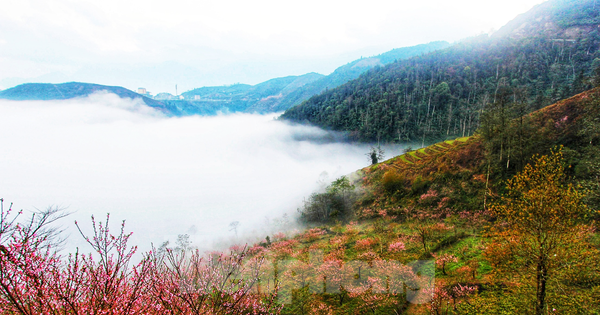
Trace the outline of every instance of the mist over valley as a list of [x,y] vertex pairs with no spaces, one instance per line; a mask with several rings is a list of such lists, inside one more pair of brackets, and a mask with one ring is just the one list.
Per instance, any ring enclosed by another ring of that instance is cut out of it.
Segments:
[[106,213],[110,213],[113,224],[126,219],[127,230],[134,232],[132,242],[143,250],[167,240],[173,241],[178,234],[190,234],[194,246],[212,249],[216,241],[235,240],[235,233],[228,228],[231,221],[239,221],[238,237],[250,235],[264,237],[278,227],[266,224],[287,214],[292,224],[304,197],[318,188],[317,180],[330,181],[368,165],[368,146],[339,142],[340,135],[330,134],[319,128],[288,124],[274,119],[277,115],[237,114],[206,117],[168,117],[144,104],[141,100],[122,99],[113,94],[97,93],[81,99],[54,101],[0,101],[0,116],[4,118],[0,128],[0,142],[3,148],[0,160],[0,171],[4,179],[0,184],[4,199],[27,211],[56,206],[73,213],[60,221],[68,236],[68,247],[83,246],[83,239],[73,226],[76,219],[84,229],[90,228],[90,215],[104,222]]
[[600,0],[441,1],[321,2],[226,1],[216,2],[66,1],[7,1],[0,16],[0,314],[170,314],[174,315],[315,314],[598,314],[600,307],[600,28]]

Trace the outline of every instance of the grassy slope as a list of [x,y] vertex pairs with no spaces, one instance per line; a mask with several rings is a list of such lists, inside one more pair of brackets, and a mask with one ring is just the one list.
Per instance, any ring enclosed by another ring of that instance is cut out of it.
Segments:
[[[447,276],[436,270],[436,280],[438,284],[456,282],[459,278],[463,283],[485,281],[490,266],[483,264],[476,269],[476,279],[469,278],[471,274],[460,268],[474,260],[481,260],[481,239],[478,233],[480,227],[475,225],[469,220],[457,216],[448,218],[445,226],[454,228],[442,229],[428,237],[426,251],[417,236],[419,229],[428,225],[435,225],[440,220],[434,216],[447,212],[451,208],[471,213],[479,213],[476,207],[481,207],[483,200],[482,190],[485,186],[481,179],[482,144],[478,136],[444,142],[430,146],[420,152],[413,151],[359,171],[362,177],[359,181],[364,189],[363,197],[356,203],[357,220],[348,224],[339,222],[322,226],[299,235],[291,240],[284,239],[271,245],[272,254],[289,258],[278,244],[292,243],[292,258],[307,259],[309,251],[320,250],[324,251],[324,259],[340,259],[344,261],[381,259],[398,261],[404,264],[421,259],[431,259],[431,253],[459,253],[460,262],[447,266]],[[330,306],[335,314],[349,314],[366,313],[361,298],[350,298],[340,305],[338,296],[323,294],[312,298],[314,303],[324,303]],[[408,314],[428,314],[427,305],[401,303],[384,305],[375,310],[375,314],[388,314],[398,310]],[[403,188],[390,192],[384,188],[382,178],[387,171],[403,174]],[[407,246],[400,252],[389,251],[390,244],[401,241]],[[298,312],[299,298],[295,303],[285,308],[283,313],[292,314]],[[429,198],[420,197],[432,191],[437,191],[437,196]],[[420,156],[413,159],[414,152]]]
[[[474,136],[439,143],[395,157],[376,165],[358,171],[359,179],[354,183],[362,187],[361,196],[354,205],[355,222],[348,224],[334,222],[306,232],[290,240],[284,238],[268,246],[272,255],[305,259],[309,250],[323,249],[325,259],[366,260],[378,258],[406,263],[419,259],[430,259],[431,255],[452,254],[458,258],[458,262],[449,263],[444,273],[438,267],[435,272],[437,286],[453,286],[459,283],[478,286],[479,291],[478,300],[488,306],[490,314],[496,312],[503,302],[495,301],[500,296],[519,300],[505,287],[512,284],[493,280],[493,269],[481,255],[486,243],[483,231],[490,224],[488,215],[484,211],[484,198],[488,204],[495,194],[494,187],[501,187],[497,174],[487,175],[486,149],[482,137]],[[583,124],[592,115],[598,116],[600,89],[596,89],[557,103],[527,116],[525,120],[534,139],[527,149],[534,153],[545,153],[554,145],[565,144],[570,146],[571,151],[582,156],[588,148],[583,144],[580,134]],[[341,304],[335,295],[322,294],[309,297],[311,305],[326,305],[335,314],[364,313],[364,302],[357,298],[351,298]],[[403,304],[397,301],[397,305],[384,303],[370,310],[377,315],[397,312],[408,314],[424,314],[429,312],[425,305]],[[298,298],[284,309],[284,313],[292,314],[298,312],[302,299]],[[406,249],[400,252],[390,251],[389,245],[399,241],[404,242]],[[430,228],[430,232],[424,244],[418,233],[426,228]],[[490,188],[490,194],[485,197],[486,185]],[[600,246],[596,237],[596,247]]]

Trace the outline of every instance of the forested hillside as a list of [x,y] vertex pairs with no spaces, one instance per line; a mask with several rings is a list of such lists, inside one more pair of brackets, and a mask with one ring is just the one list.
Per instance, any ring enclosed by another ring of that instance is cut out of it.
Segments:
[[353,138],[363,141],[409,141],[432,142],[440,139],[471,135],[481,123],[482,113],[491,107],[505,107],[509,105],[522,113],[532,111],[583,91],[600,83],[600,52],[599,5],[593,0],[574,1],[570,0],[552,0],[537,6],[509,23],[490,37],[484,35],[464,40],[448,48],[371,70],[355,80],[311,98],[300,105],[287,110],[282,117],[293,121],[306,122],[335,130],[348,131]]
[[332,89],[358,77],[363,73],[375,67],[389,64],[396,61],[405,59],[448,47],[449,43],[442,41],[430,42],[432,43],[394,49],[388,52],[375,56],[356,60],[338,68],[332,73],[301,88],[296,90],[282,98],[278,103],[274,111],[283,111],[308,99],[328,89]]
[[440,49],[449,46],[447,42],[439,41],[410,47],[398,48],[376,56],[356,60],[338,68],[334,72],[327,76],[315,73],[310,73],[299,76],[290,76],[272,79],[255,85],[237,84],[226,86],[204,87],[181,93],[185,100],[167,100],[166,103],[177,109],[179,115],[193,114],[212,115],[218,112],[231,112],[266,113],[283,111],[327,89],[332,89],[353,79],[372,68]]
[[[343,284],[348,290],[325,294],[302,294],[284,308],[284,314],[294,314],[303,309],[311,310],[328,309],[334,314],[366,313],[383,314],[598,314],[600,286],[598,257],[600,244],[596,227],[600,216],[599,145],[600,89],[594,89],[526,115],[512,119],[485,121],[477,135],[437,143],[363,169],[352,176],[336,180],[326,189],[311,195],[300,210],[303,221],[319,225],[319,229],[310,230],[313,239],[306,241],[307,231],[289,251],[293,254],[319,249],[324,252],[324,261],[333,261],[340,270],[352,270],[357,261],[375,266],[391,260],[399,261],[415,268],[414,261],[432,259],[436,262],[428,277],[435,278],[435,287],[415,286],[410,272],[403,273],[404,285],[425,291],[431,299],[426,305],[418,305],[408,289],[391,290],[394,278],[375,273],[381,282],[371,281],[371,288],[385,287],[377,295],[346,280]],[[281,251],[282,241],[269,246],[277,253]]]

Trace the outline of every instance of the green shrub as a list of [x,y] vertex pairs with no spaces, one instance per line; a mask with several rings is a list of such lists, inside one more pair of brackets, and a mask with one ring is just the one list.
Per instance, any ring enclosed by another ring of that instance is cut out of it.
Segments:
[[399,174],[394,170],[389,170],[383,175],[382,179],[382,183],[385,190],[388,194],[393,194],[398,192],[403,193],[405,189],[405,185],[406,181],[403,175]]
[[413,195],[416,195],[426,191],[430,183],[419,175],[413,181],[411,185],[411,191]]

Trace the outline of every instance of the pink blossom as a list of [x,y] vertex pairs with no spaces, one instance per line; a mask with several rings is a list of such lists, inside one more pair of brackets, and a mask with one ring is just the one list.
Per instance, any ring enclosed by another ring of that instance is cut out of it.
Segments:
[[355,248],[358,250],[363,250],[370,249],[376,242],[374,239],[370,238],[366,238],[356,241],[356,243]]
[[396,242],[395,242],[391,244],[390,243],[388,250],[391,252],[399,252],[405,250],[405,246],[404,242],[400,241]]
[[437,198],[438,196],[438,192],[432,189],[429,189],[428,192],[420,196],[420,200],[423,201],[429,201]]

